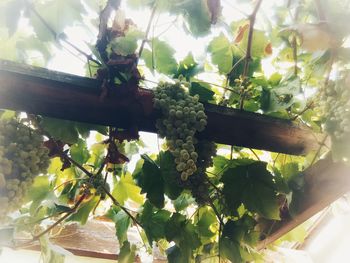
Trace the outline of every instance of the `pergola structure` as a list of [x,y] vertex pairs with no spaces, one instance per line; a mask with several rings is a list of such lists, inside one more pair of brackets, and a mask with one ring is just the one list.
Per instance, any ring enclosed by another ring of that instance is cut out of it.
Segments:
[[[82,122],[127,128],[134,127],[141,131],[156,132],[155,121],[159,113],[152,108],[152,100],[153,96],[151,91],[143,89],[139,97],[131,97],[113,94],[101,100],[101,83],[97,80],[24,65],[0,59],[0,108],[8,109],[46,116]],[[205,109],[208,119],[207,129],[198,136],[223,144],[239,146],[295,155],[303,155],[313,150],[319,149],[320,144],[328,143],[323,140],[322,135],[313,133],[308,129],[288,120],[283,120],[253,113],[206,104]],[[299,225],[329,205],[350,190],[350,168],[341,163],[334,163],[329,157],[320,161],[305,171],[305,190],[301,197],[301,206],[299,211],[291,220],[283,220],[272,225],[270,235],[260,242],[258,247],[261,249]],[[114,258],[118,256],[109,251],[97,251],[91,247],[97,245],[86,239],[78,241],[86,248],[90,246],[92,251],[70,248],[68,243],[60,243],[61,246],[71,250],[73,254],[104,258]]]

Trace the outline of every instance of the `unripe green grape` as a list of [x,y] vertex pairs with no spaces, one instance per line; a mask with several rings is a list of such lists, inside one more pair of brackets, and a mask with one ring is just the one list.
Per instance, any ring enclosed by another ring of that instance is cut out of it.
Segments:
[[[182,179],[186,179],[195,172],[197,168],[196,164],[197,156],[191,153],[195,153],[194,143],[197,141],[194,137],[195,133],[204,129],[206,124],[206,118],[203,105],[199,101],[199,96],[191,96],[182,89],[180,83],[173,84],[161,83],[157,88],[155,92],[155,101],[159,99],[160,103],[154,104],[154,107],[161,110],[162,116],[156,123],[158,133],[168,141],[167,145],[172,155],[174,156],[177,170],[182,171],[181,174]],[[166,104],[160,101],[165,100]]]

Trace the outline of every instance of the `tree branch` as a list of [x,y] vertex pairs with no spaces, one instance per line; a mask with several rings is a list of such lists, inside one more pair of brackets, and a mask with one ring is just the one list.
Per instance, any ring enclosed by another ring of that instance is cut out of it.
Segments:
[[[249,28],[247,46],[245,58],[245,61],[243,73],[243,79],[244,79],[248,76],[249,70],[249,65],[252,58],[251,52],[253,39],[254,27],[255,22],[257,13],[261,5],[262,1],[263,0],[257,0],[256,4],[252,13],[249,17]],[[244,104],[245,95],[245,91],[243,91],[241,95],[240,104],[240,109],[243,110]]]
[[155,3],[152,9],[152,10],[148,23],[147,28],[146,30],[144,39],[142,41],[138,55],[138,60],[141,56],[144,48],[145,43],[148,41],[148,36],[150,31],[151,25],[155,15],[157,7],[156,3]]

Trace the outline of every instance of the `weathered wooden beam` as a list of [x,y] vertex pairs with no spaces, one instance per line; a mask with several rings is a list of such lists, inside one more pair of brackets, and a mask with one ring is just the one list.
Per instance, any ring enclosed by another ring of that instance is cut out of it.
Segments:
[[[120,247],[118,240],[115,233],[115,224],[112,222],[104,222],[92,219],[87,222],[86,226],[82,226],[78,224],[70,224],[61,229],[59,234],[49,239],[53,244],[57,245],[69,251],[73,254],[77,256],[97,258],[113,260],[117,260]],[[129,241],[133,244],[140,244],[142,242],[136,229],[131,228],[128,232]],[[41,250],[39,242],[35,242],[30,246],[26,245],[25,249],[39,251]],[[139,256],[136,257],[134,262],[141,262]],[[22,242],[26,242],[22,238]]]
[[329,155],[329,157],[320,161],[310,168],[305,171],[305,185],[303,194],[298,198],[300,201],[297,215],[288,220],[277,223],[275,223],[270,235],[264,240],[259,243],[258,249],[261,249],[278,239],[316,214],[350,191],[350,166],[342,163],[334,163]]
[[[101,83],[97,80],[48,70],[7,61],[0,60],[0,108],[12,109],[40,115],[83,122],[127,128],[136,125],[140,131],[156,132],[155,121],[160,112],[152,110],[152,99],[153,95],[150,90],[142,89],[141,95],[136,97],[124,96],[122,91],[106,97],[104,101],[100,99],[101,89]],[[205,105],[208,122],[207,129],[198,136],[212,140],[218,143],[252,148],[297,155],[304,154],[319,147],[318,136],[306,129],[299,127],[291,121],[274,118],[262,115],[214,105]],[[123,89],[128,87],[119,87]]]

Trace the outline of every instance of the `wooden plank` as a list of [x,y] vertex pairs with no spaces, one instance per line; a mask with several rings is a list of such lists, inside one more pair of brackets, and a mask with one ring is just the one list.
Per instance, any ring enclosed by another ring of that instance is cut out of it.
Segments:
[[258,249],[264,248],[269,244],[275,241],[319,212],[350,191],[350,166],[340,163],[334,163],[330,157],[325,159],[320,161],[310,168],[305,171],[305,183],[304,192],[301,196],[300,199],[299,213],[291,219],[282,222],[276,223],[269,236],[258,244]]
[[[67,225],[58,235],[51,238],[50,241],[54,244],[59,246],[69,251],[73,254],[77,256],[89,257],[116,260],[118,259],[118,253],[120,248],[118,240],[115,234],[115,225],[111,222],[104,222],[96,220],[89,220],[85,226],[81,226],[76,224]],[[136,244],[136,243],[141,244],[142,242],[136,229],[131,228],[128,233],[128,238],[131,243]],[[25,249],[40,251],[40,246],[37,241],[31,246],[25,247]],[[137,256],[134,262],[140,262],[139,256]]]
[[[155,121],[160,113],[152,109],[152,101],[153,95],[150,90],[140,89],[141,93],[136,96],[131,96],[124,92],[128,87],[124,86],[117,88],[118,92],[109,96],[103,100],[100,99],[101,89],[101,83],[97,80],[24,65],[8,61],[0,60],[0,108],[24,111],[45,116],[96,124],[115,126],[122,128],[128,128],[136,125],[140,131],[156,132]],[[215,141],[218,143],[252,148],[297,155],[304,154],[319,147],[319,136],[304,128],[299,127],[291,121],[274,118],[262,115],[214,105],[205,105],[208,122],[206,130],[199,134],[200,137]]]

